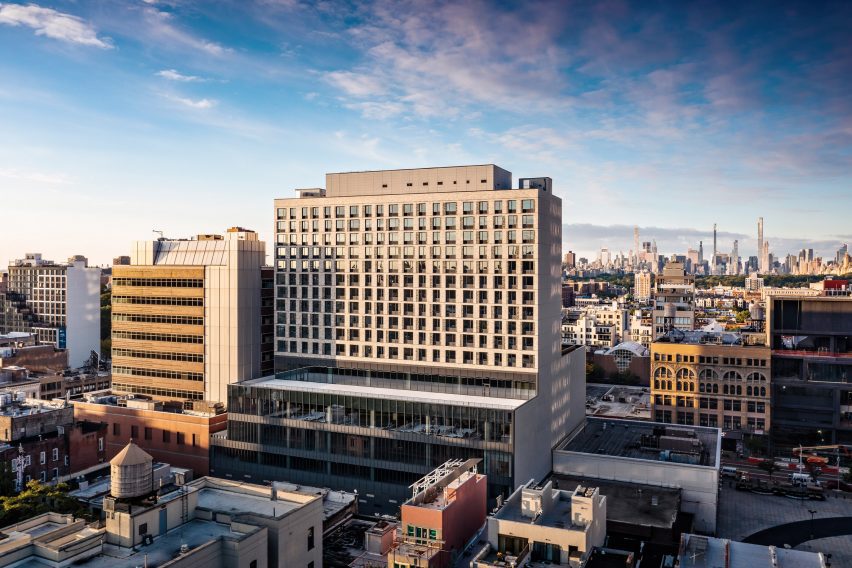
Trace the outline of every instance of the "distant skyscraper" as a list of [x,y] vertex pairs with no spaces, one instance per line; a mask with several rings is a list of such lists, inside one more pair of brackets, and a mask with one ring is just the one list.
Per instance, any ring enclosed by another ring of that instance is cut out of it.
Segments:
[[717,226],[714,222],[713,229],[713,255],[711,261],[711,265],[712,273],[715,274],[717,270]]
[[563,262],[567,268],[574,268],[576,265],[576,254],[572,251],[568,251],[570,252],[565,253]]
[[757,229],[758,231],[758,241],[757,245],[759,261],[759,265],[758,270],[761,272],[765,272],[767,269],[765,263],[765,258],[763,254],[764,249],[763,222],[763,218],[759,216]]
[[638,226],[634,226],[633,260],[632,260],[634,267],[638,266],[639,262],[639,230]]
[[838,250],[836,254],[836,262],[838,265],[842,265],[845,258],[848,252],[848,246],[845,242]]
[[733,247],[728,268],[728,275],[735,275],[739,274],[739,263],[738,244],[738,240],[735,239],[733,243]]
[[699,241],[699,245],[698,264],[701,265],[703,264],[704,260],[703,241]]
[[760,258],[763,268],[760,272],[762,273],[766,273],[770,272],[771,264],[770,258],[769,247],[769,241],[763,241],[763,247]]

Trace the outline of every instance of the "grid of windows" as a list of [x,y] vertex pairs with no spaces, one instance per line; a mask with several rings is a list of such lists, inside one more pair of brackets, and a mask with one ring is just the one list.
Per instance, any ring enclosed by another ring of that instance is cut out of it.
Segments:
[[277,351],[282,354],[327,356],[535,369],[537,344],[538,199],[479,199],[467,201],[452,200],[324,206],[278,207],[275,261],[277,269]]
[[112,314],[112,321],[118,321],[140,323],[156,323],[182,325],[203,325],[203,317],[175,315],[156,315],[128,314]]
[[[726,430],[741,430],[749,432],[761,432],[767,430],[770,424],[770,392],[767,369],[763,368],[764,358],[724,357],[720,356],[662,353],[654,352],[652,366],[652,402],[655,420],[679,424],[720,427]],[[753,368],[734,370],[723,366],[742,366],[747,362]]]
[[184,288],[203,288],[203,279],[160,278],[124,278],[120,277],[113,279],[113,286],[155,287]]
[[114,348],[112,352],[114,357],[119,356],[152,359],[189,362],[203,363],[204,358],[203,354],[197,353],[153,352],[119,348]]
[[154,341],[178,343],[186,343],[203,344],[203,336],[199,335],[191,335],[169,334],[154,333],[134,332],[116,330],[112,332],[112,338],[144,341]]
[[119,366],[113,367],[113,374],[120,375],[125,375],[139,377],[147,377],[173,379],[196,381],[203,381],[203,373],[196,373],[179,371],[148,369]]
[[113,382],[113,388],[118,391],[137,394],[142,394],[154,396],[165,397],[174,399],[197,400],[201,400],[205,397],[203,392],[189,391],[176,389],[156,388],[117,382]]
[[165,305],[178,306],[203,307],[203,298],[162,297],[148,297],[126,296],[112,296],[112,303],[117,304],[150,305]]

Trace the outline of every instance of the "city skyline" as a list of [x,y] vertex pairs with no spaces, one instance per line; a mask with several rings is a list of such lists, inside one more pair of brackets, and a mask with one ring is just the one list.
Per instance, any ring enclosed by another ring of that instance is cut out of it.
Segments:
[[503,163],[519,176],[551,175],[556,193],[565,200],[563,249],[591,253],[627,226],[625,255],[636,223],[666,251],[664,228],[676,241],[696,244],[715,222],[732,235],[720,234],[720,249],[727,252],[736,237],[743,255],[752,255],[755,218],[764,216],[772,251],[787,253],[807,245],[826,256],[850,238],[843,214],[852,206],[849,184],[849,92],[852,62],[845,33],[852,6],[786,2],[782,7],[693,5],[671,6],[663,13],[640,3],[429,4],[264,2],[247,4],[150,1],[141,2],[1,4],[0,13],[0,69],[0,150],[0,183],[10,238],[0,243],[0,262],[38,251],[55,261],[80,252],[102,265],[157,229],[174,238],[192,236],[200,227],[247,226],[269,241],[273,222],[267,212],[271,199],[293,196],[293,188],[322,185],[320,172],[481,163]]
[[[571,240],[568,245],[576,244],[576,248],[569,248],[579,257],[584,257],[591,261],[597,257],[603,247],[608,249],[612,257],[622,251],[627,258],[633,246],[634,226],[623,225],[601,226],[586,224],[566,224],[563,230],[579,237]],[[713,227],[704,228],[645,227],[638,226],[640,242],[657,242],[658,253],[666,258],[673,254],[684,255],[689,248],[698,250],[699,242],[703,242],[705,260],[709,261],[712,251]],[[834,259],[837,251],[842,245],[852,241],[852,235],[837,235],[835,239],[813,239],[777,237],[770,233],[764,235],[764,240],[769,243],[770,253],[774,255],[774,259],[782,261],[787,254],[797,255],[801,249],[814,249],[814,257],[821,257],[826,261]],[[719,254],[730,254],[735,240],[738,244],[739,257],[745,261],[752,256],[758,257],[758,241],[755,218],[754,231],[735,232],[724,229],[720,226],[717,232]]]

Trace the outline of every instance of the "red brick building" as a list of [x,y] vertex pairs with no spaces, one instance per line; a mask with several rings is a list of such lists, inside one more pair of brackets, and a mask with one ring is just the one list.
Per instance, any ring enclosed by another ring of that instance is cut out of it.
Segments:
[[127,404],[139,403],[137,408],[118,405],[117,397],[102,397],[100,402],[73,401],[75,419],[106,423],[106,461],[110,460],[132,440],[156,460],[178,467],[192,469],[196,476],[209,475],[209,463],[210,434],[226,430],[227,413],[179,412],[169,412],[161,402],[128,400]]

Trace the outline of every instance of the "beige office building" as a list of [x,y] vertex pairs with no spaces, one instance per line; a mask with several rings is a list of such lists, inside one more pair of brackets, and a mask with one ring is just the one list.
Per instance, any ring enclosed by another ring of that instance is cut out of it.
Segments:
[[257,377],[260,370],[261,337],[260,308],[261,267],[264,263],[265,245],[254,232],[240,228],[231,228],[223,235],[199,235],[196,239],[143,241],[134,244],[130,265],[113,267],[112,312],[113,388],[115,392],[148,395],[158,400],[204,401],[214,403],[227,401],[227,384]]
[[[227,441],[214,441],[214,474],[228,473],[246,479],[272,479],[286,471],[292,481],[341,488],[357,487],[367,506],[392,513],[406,497],[409,485],[449,459],[483,458],[491,496],[510,493],[518,483],[549,473],[552,448],[581,424],[585,410],[584,354],[580,348],[561,346],[561,200],[553,195],[550,178],[520,178],[514,188],[511,173],[494,165],[327,174],[325,189],[300,190],[301,198],[276,199],[276,376],[232,386]],[[271,429],[283,419],[292,440],[285,449]],[[330,447],[294,441],[332,439]],[[347,442],[337,443],[346,431]]]
[[706,426],[757,434],[767,434],[771,426],[771,353],[762,334],[715,333],[698,331],[684,332],[676,331],[651,343],[651,384],[653,417],[655,421],[678,424]]
[[390,364],[414,369],[439,365],[481,373],[510,373],[534,383],[537,371],[550,368],[559,349],[561,200],[551,193],[549,178],[520,179],[521,189],[511,189],[511,173],[493,165],[327,174],[327,190],[302,190],[302,198],[276,200],[277,226],[276,262],[279,275],[277,350],[278,369],[293,360],[350,366]]

